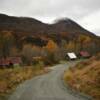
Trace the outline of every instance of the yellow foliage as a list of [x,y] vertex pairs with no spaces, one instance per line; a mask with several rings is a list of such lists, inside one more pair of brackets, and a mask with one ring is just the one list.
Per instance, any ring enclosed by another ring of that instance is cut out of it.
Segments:
[[75,50],[75,43],[73,42],[69,42],[66,46],[67,50]]
[[80,36],[78,40],[80,43],[87,43],[91,42],[91,38],[89,36],[81,35]]

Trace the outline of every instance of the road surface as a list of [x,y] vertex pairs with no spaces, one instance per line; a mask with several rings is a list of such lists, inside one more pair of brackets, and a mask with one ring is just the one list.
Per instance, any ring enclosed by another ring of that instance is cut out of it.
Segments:
[[62,76],[64,72],[64,70],[68,68],[71,64],[72,66],[72,63],[67,63],[65,64],[60,64],[55,66],[51,68],[52,70],[52,71],[44,75],[36,77],[32,79],[27,81],[19,86],[9,99],[10,100],[87,100],[87,99],[80,96],[76,96],[68,92],[70,91],[68,90],[67,89],[64,85],[62,80]]

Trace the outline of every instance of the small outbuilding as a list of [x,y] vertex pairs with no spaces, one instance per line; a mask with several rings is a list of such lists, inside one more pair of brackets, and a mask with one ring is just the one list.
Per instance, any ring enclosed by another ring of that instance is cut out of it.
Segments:
[[90,54],[86,51],[81,51],[79,54],[80,57],[85,58],[89,58],[90,56]]
[[21,64],[22,62],[20,57],[9,57],[7,58],[3,59],[5,58],[0,59],[0,66],[3,67],[3,66],[8,67],[17,66]]
[[9,57],[10,60],[13,65],[16,66],[20,65],[22,62],[21,57]]
[[77,55],[73,52],[69,52],[71,53],[67,53],[66,58],[69,60],[73,60],[77,59]]

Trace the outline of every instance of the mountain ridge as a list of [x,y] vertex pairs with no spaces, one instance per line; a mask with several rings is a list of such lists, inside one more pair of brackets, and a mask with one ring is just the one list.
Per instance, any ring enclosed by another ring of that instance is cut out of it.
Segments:
[[[10,33],[14,37],[16,45],[19,46],[23,47],[26,43],[32,44],[38,46],[42,46],[42,47],[47,45],[49,40],[51,40],[57,44],[60,47],[65,44],[66,45],[71,46],[69,45],[75,46],[70,50],[71,51],[75,50],[73,48],[75,48],[77,49],[75,45],[80,45],[80,49],[79,50],[83,48],[84,46],[82,45],[88,45],[88,48],[92,48],[97,50],[94,51],[99,51],[100,45],[99,46],[100,41],[100,37],[99,37],[83,28],[78,24],[72,20],[67,18],[68,19],[61,19],[52,24],[47,24],[37,20],[37,19],[32,18],[28,17],[21,17],[9,16],[4,14],[0,14],[0,33],[6,34]],[[87,47],[85,47],[85,51],[87,48]]]
[[[57,20],[56,22],[51,24],[47,24],[37,20],[38,19],[36,19],[29,17],[21,17],[9,16],[4,14],[0,14],[0,29],[7,28],[12,30],[13,29],[20,31],[24,31],[25,30],[26,32],[30,32],[31,34],[31,32],[36,33],[34,32],[39,33],[53,33],[66,32],[73,33],[77,33],[83,31],[81,32],[85,34],[87,33],[91,33],[91,35],[95,35],[94,34],[86,30],[79,25],[75,22],[70,19],[66,18]],[[29,25],[30,27],[30,28],[28,27]],[[70,30],[73,29],[72,31]],[[39,30],[41,31],[38,31]]]

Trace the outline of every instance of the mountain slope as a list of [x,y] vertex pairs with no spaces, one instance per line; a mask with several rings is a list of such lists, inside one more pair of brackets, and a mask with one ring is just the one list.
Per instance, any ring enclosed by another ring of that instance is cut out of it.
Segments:
[[[100,49],[100,38],[90,32],[86,30],[76,23],[70,19],[63,19],[59,20],[56,22],[52,24],[46,24],[39,21],[33,18],[23,17],[7,16],[9,15],[0,14],[0,33],[7,34],[10,32],[13,36],[15,38],[15,42],[17,46],[18,45],[22,47],[24,43],[30,43],[39,46],[44,46],[49,42],[47,41],[52,40],[60,46],[63,44],[65,44],[65,45],[71,42],[73,42],[75,44],[80,44],[80,48],[82,45],[89,44],[89,47],[93,47],[96,48],[97,51],[99,47]],[[64,43],[62,42],[65,41]],[[37,42],[38,40],[38,44]],[[83,46],[82,48],[84,48]],[[85,48],[87,48],[86,46]],[[72,49],[71,51],[73,51]]]
[[90,34],[87,33],[91,33],[87,31],[81,27],[73,21],[69,19],[63,19],[59,20],[55,23],[53,24],[49,24],[51,25],[43,23],[33,18],[21,17],[15,17],[2,14],[0,14],[0,29],[3,30],[3,29],[5,30],[9,30],[13,31],[12,30],[20,32],[26,32],[34,34],[40,33],[38,34],[42,33],[45,34],[43,33],[53,34],[57,34],[63,32],[67,32],[71,34],[75,33],[79,34],[77,33],[82,33],[90,35],[94,35],[92,33]]

